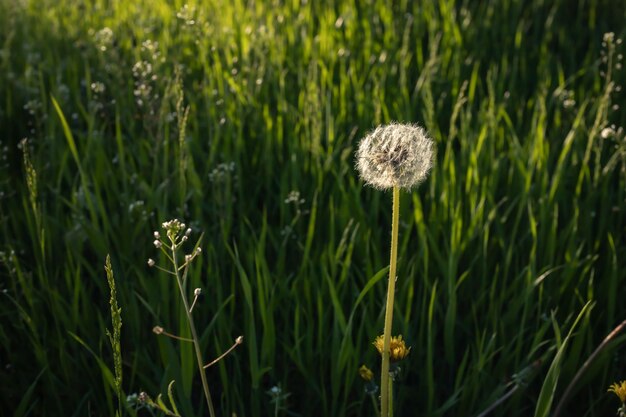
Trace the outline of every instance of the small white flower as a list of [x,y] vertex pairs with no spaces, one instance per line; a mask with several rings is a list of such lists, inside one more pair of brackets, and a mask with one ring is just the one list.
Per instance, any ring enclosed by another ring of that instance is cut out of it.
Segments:
[[196,297],[200,295],[202,293],[202,289],[200,288],[196,288],[194,291],[194,296],[196,296]]
[[153,243],[156,248],[161,248],[162,244],[162,242],[158,239],[153,242]]
[[149,267],[153,267],[155,265],[155,261],[154,260],[150,258],[151,259],[148,259],[147,263]]
[[607,127],[603,129],[600,134],[603,139],[606,139],[614,135],[615,133],[615,132],[611,127]]

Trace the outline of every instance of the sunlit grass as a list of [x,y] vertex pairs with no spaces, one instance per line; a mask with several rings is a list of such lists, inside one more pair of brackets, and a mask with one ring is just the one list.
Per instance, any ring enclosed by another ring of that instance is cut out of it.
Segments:
[[[506,396],[491,412],[496,416],[527,416],[554,391],[554,402],[608,333],[624,320],[625,197],[626,193],[622,64],[625,5],[617,1],[502,1],[498,2],[274,1],[147,1],[0,1],[0,290],[0,381],[0,408],[16,415],[113,415],[118,406],[111,375],[114,357],[104,330],[110,326],[109,289],[102,265],[110,252],[124,325],[121,336],[125,394],[167,392],[171,380],[181,416],[206,415],[192,348],[152,333],[155,323],[184,332],[185,317],[174,282],[145,265],[153,250],[148,236],[164,220],[179,217],[204,234],[203,257],[188,274],[190,288],[203,287],[204,301],[194,307],[204,358],[214,358],[231,346],[233,335],[243,334],[246,342],[230,357],[207,371],[218,415],[260,416],[290,412],[305,416],[361,416],[375,413],[358,370],[365,363],[376,372],[377,354],[371,343],[382,329],[391,209],[387,194],[363,188],[353,166],[356,141],[375,126],[393,121],[421,123],[437,141],[438,157],[428,181],[417,190],[401,194],[400,232],[394,329],[413,349],[403,363],[394,398],[397,415],[476,416]],[[614,414],[615,400],[605,388],[625,378],[624,336],[616,336],[580,377],[563,414],[597,416]],[[271,388],[280,386],[280,402],[273,401]],[[26,137],[27,157],[17,146]]]

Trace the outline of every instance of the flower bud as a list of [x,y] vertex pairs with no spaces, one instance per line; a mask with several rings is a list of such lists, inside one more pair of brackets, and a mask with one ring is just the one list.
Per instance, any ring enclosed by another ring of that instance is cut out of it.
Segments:
[[365,365],[362,365],[359,369],[359,374],[364,381],[369,382],[373,379],[374,375],[372,371]]

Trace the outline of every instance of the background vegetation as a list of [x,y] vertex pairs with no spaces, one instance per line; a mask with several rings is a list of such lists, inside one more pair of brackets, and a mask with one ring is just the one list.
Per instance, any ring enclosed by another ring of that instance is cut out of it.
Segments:
[[[205,295],[194,311],[206,358],[215,358],[243,334],[246,342],[208,373],[219,415],[266,416],[276,410],[267,391],[276,386],[291,394],[280,405],[280,415],[323,416],[374,415],[357,370],[362,363],[377,370],[379,360],[371,343],[382,331],[391,195],[364,188],[353,169],[356,141],[375,125],[391,121],[420,122],[438,142],[437,166],[423,187],[402,195],[400,254],[395,329],[412,347],[396,392],[397,416],[475,416],[512,390],[492,416],[528,416],[534,412],[549,366],[578,314],[589,301],[555,371],[555,404],[587,358],[613,328],[625,319],[626,148],[621,38],[626,34],[626,3],[616,0],[387,1],[383,0],[184,1],[172,0],[0,0],[0,369],[2,414],[49,416],[112,416],[117,406],[112,383],[113,354],[104,330],[112,327],[104,259],[110,252],[122,315],[123,390],[127,393],[165,393],[172,378],[182,415],[206,415],[190,346],[151,333],[154,324],[185,337],[187,331],[173,279],[146,266],[147,257],[159,258],[151,234],[162,222],[178,216],[203,235],[201,260],[190,270],[190,288],[203,287]],[[607,390],[610,383],[626,378],[624,336],[615,338],[584,373],[561,415],[582,416],[612,415],[619,402]]]

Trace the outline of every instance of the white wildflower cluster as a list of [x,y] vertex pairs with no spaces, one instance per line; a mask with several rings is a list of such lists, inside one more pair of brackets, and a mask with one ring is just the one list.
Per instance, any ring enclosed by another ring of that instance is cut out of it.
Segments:
[[358,147],[356,165],[361,177],[367,184],[379,189],[384,189],[396,187],[405,189],[409,189],[421,183],[427,176],[433,164],[435,152],[435,144],[424,129],[417,125],[393,123],[388,125],[380,126],[363,138]]
[[[165,231],[169,243],[163,240],[159,231],[154,231],[153,234],[154,239],[153,244],[157,249],[177,251],[183,243],[187,241],[192,233],[192,229],[177,219],[173,219],[162,223],[162,227]],[[196,256],[200,255],[202,251],[200,247],[197,247],[193,252],[184,256],[185,265],[188,265]],[[148,267],[153,267],[157,264],[151,257],[147,261]]]
[[209,179],[212,183],[221,183],[229,181],[233,179],[233,175],[235,171],[236,165],[233,161],[228,163],[221,163],[216,166],[208,175]]
[[153,83],[157,80],[157,76],[153,71],[153,65],[148,61],[143,60],[137,62],[133,67],[132,71],[135,79],[135,87],[133,92],[137,105],[141,107],[149,103],[158,98],[158,94],[153,96]]
[[105,52],[113,46],[114,40],[114,33],[109,27],[105,27],[94,34],[94,38],[95,44],[100,51]]
[[296,190],[293,190],[288,194],[286,199],[284,201],[285,204],[293,204],[297,206],[298,206],[305,203],[305,199],[301,198],[300,192]]
[[96,94],[100,94],[104,93],[106,89],[105,85],[101,82],[92,82],[90,86],[93,93]]
[[176,17],[186,26],[194,26],[196,23],[196,8],[193,6],[189,6],[188,4],[184,4],[182,8],[176,13]]

